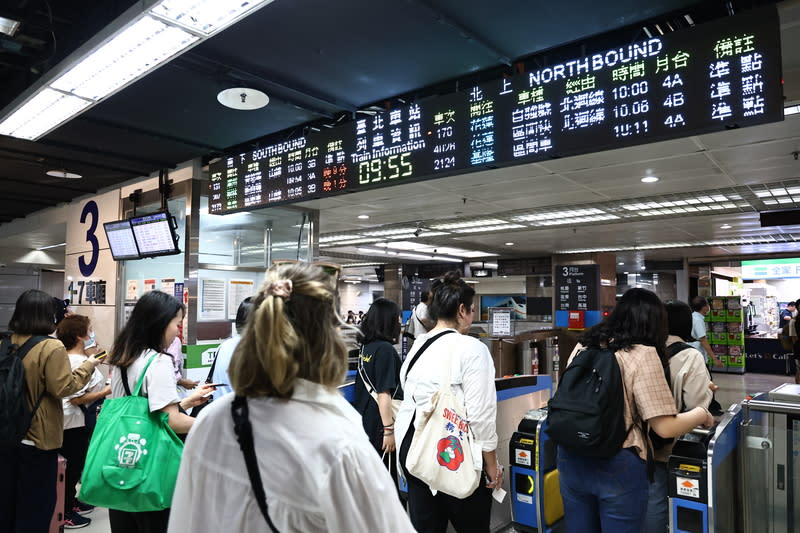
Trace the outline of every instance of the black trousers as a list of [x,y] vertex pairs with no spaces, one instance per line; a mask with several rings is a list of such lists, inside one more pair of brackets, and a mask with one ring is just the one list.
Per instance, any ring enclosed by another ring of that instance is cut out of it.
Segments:
[[400,447],[399,456],[408,486],[408,509],[412,524],[418,533],[446,533],[448,520],[458,533],[489,533],[492,502],[491,489],[485,487],[484,475],[475,491],[465,499],[459,499],[440,492],[432,496],[429,486],[409,473],[405,466],[407,456],[414,430],[413,422]]
[[40,450],[32,446],[20,445],[12,448],[4,449],[0,448],[0,520],[2,524],[0,531],[11,533],[48,533],[56,502],[56,483],[58,455],[56,450]]
[[78,427],[64,430],[63,443],[60,452],[63,457],[67,460],[65,479],[66,484],[65,491],[65,512],[70,512],[77,504],[77,494],[76,485],[80,479],[85,462],[89,441],[89,432],[86,427]]
[[161,511],[143,512],[131,512],[109,509],[109,518],[112,533],[166,533],[169,519],[169,508]]

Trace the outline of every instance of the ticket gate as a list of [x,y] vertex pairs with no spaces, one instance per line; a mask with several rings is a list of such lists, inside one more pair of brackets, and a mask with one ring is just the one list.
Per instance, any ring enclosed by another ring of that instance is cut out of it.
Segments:
[[521,421],[509,444],[512,518],[514,528],[519,531],[543,533],[556,533],[564,529],[564,509],[559,486],[559,474],[556,468],[556,445],[550,440],[545,432],[547,417],[547,409],[542,408],[529,411]]
[[724,533],[740,531],[736,526],[741,513],[736,502],[741,501],[738,492],[738,456],[737,451],[742,414],[740,405],[732,405],[717,425],[708,430],[698,428],[677,439],[667,466],[670,507],[670,531],[674,533]]
[[744,419],[741,438],[741,476],[738,483],[743,487],[743,497],[741,511],[743,527],[736,530],[748,533],[779,533],[800,531],[800,385],[787,383],[743,402]]

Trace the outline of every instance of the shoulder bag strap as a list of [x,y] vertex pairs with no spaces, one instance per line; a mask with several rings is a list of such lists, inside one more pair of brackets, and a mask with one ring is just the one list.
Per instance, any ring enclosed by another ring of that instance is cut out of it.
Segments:
[[213,376],[217,361],[219,353],[219,348],[223,347],[224,341],[223,343],[219,345],[216,352],[211,366],[209,372],[205,381],[205,383],[212,383],[213,381]]
[[417,352],[414,357],[411,361],[406,371],[406,379],[410,372],[413,367],[419,359],[423,352],[434,342],[444,335],[456,332],[453,330],[446,330],[427,340]]
[[368,377],[364,369],[363,364],[363,352],[364,346],[362,345],[359,351],[358,365],[357,365],[359,376],[361,377],[362,381],[367,389],[368,393],[371,394],[376,393],[375,389]]
[[279,533],[268,514],[268,507],[255,451],[252,429],[249,419],[249,410],[246,397],[236,395],[232,403],[232,415],[234,423],[234,430],[242,452],[253,492],[258,506],[270,529],[274,533]]
[[159,354],[156,351],[150,358],[143,369],[132,393],[129,387],[127,376],[127,367],[118,367],[121,373],[122,383],[127,396],[140,395],[141,390],[143,385],[147,370],[148,370],[150,365]]

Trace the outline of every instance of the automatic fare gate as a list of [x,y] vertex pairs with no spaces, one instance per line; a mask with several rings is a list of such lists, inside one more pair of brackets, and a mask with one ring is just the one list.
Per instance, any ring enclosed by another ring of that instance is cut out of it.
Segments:
[[548,533],[561,531],[563,526],[564,507],[560,492],[558,471],[556,467],[556,446],[546,435],[547,410],[542,408],[529,411],[521,421],[509,444],[511,493],[512,517],[515,529],[528,532]]
[[736,502],[741,500],[737,488],[738,456],[737,451],[742,413],[740,405],[732,405],[717,425],[709,430],[696,429],[678,439],[668,462],[668,490],[670,502],[670,531],[674,533],[734,533],[741,530],[735,525],[741,512]]
[[800,531],[800,385],[786,383],[769,392],[756,395],[753,399],[742,402],[744,417],[741,440],[742,451],[740,484],[743,498],[740,510],[744,527],[736,530],[748,533],[780,533]]

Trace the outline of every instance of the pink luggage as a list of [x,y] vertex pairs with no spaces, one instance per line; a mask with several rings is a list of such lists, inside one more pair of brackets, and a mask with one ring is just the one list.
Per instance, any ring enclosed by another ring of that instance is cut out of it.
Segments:
[[57,480],[56,488],[57,494],[56,504],[49,531],[51,533],[58,533],[62,531],[65,520],[64,514],[65,498],[65,481],[66,459],[60,455],[58,457]]

